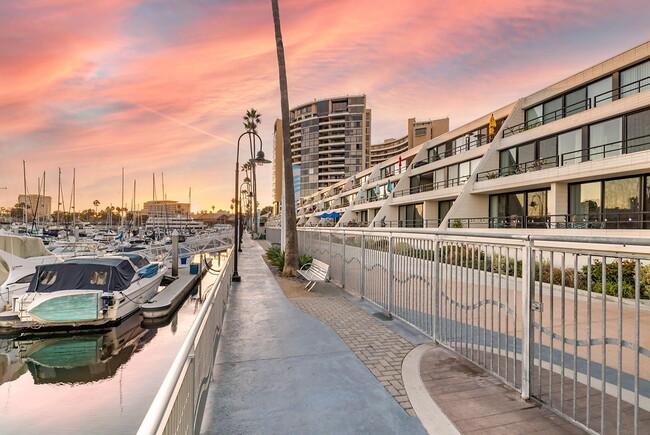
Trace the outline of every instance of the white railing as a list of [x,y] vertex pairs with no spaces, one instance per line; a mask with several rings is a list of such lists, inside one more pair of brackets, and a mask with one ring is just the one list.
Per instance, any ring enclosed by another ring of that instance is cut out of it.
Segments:
[[593,433],[650,433],[650,333],[650,257],[647,253],[650,240],[645,239],[563,236],[526,236],[510,234],[458,233],[430,230],[415,232],[339,229],[299,229],[298,238],[301,254],[308,254],[330,265],[331,279],[350,291],[375,304],[388,315],[399,317],[425,333],[438,343],[452,349],[520,391],[524,399],[530,398],[542,403],[582,428]]
[[204,302],[147,413],[138,431],[140,435],[167,434],[189,434],[197,432],[199,424],[200,406],[208,388],[220,333],[230,290],[233,264],[232,257],[232,249],[229,249],[224,265]]

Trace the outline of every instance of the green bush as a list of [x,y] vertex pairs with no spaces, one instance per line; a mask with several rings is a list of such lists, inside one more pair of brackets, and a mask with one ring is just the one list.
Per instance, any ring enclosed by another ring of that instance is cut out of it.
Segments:
[[[284,253],[279,246],[275,245],[267,249],[266,255],[271,264],[281,270],[284,268]],[[306,264],[313,262],[313,258],[309,255],[303,254],[298,257],[299,268],[304,266]]]

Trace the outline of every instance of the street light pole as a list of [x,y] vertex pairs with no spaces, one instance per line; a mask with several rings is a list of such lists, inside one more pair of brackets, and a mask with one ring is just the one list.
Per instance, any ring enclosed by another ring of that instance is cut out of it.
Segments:
[[240,282],[241,278],[238,272],[238,253],[241,248],[240,238],[241,236],[240,217],[241,211],[241,206],[239,198],[239,173],[240,169],[239,162],[239,154],[241,139],[245,136],[253,135],[259,139],[260,149],[257,153],[257,155],[254,154],[255,150],[251,148],[251,163],[261,165],[271,162],[265,158],[262,148],[262,138],[256,133],[250,130],[241,134],[237,142],[236,166],[235,173],[235,226],[234,255],[234,270],[231,279],[234,282]]

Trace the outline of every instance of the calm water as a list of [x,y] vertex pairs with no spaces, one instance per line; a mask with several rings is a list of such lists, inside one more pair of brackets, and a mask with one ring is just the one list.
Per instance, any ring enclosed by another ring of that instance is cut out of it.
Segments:
[[55,335],[7,339],[0,337],[0,434],[120,434],[135,433],[157,391],[200,308],[205,290],[216,280],[216,275],[206,274],[199,289],[195,289],[173,317],[162,324],[148,324],[140,314],[132,316],[116,327],[96,332],[73,335]]

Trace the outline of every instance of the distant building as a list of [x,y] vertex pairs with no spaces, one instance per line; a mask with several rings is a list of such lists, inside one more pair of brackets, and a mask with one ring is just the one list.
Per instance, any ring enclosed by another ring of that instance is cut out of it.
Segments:
[[37,210],[36,214],[38,218],[44,218],[49,219],[52,211],[51,209],[52,199],[50,196],[45,196],[34,194],[27,195],[18,195],[18,203],[24,203],[27,208],[26,214],[28,219],[33,219],[34,215],[36,209]]
[[415,118],[408,119],[408,130],[405,136],[398,139],[387,139],[382,143],[370,145],[370,165],[373,166],[382,162],[392,157],[396,156],[409,149],[413,148],[438,136],[449,131],[449,118],[444,118],[440,119],[416,122]]
[[157,200],[155,201],[148,201],[144,203],[142,212],[150,217],[159,217],[183,215],[188,215],[190,212],[190,203],[181,203],[177,201],[167,200]]
[[234,224],[234,215],[228,212],[219,210],[221,211],[206,213],[193,213],[192,218],[196,221],[202,222],[210,225],[219,224]]

